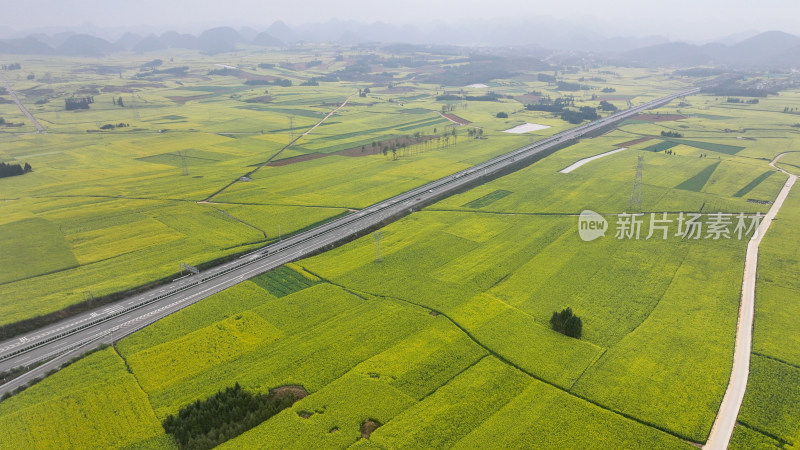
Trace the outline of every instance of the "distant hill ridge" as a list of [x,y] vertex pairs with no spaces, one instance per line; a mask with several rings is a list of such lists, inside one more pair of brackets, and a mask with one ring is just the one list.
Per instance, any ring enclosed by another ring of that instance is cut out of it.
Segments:
[[[215,54],[233,51],[242,46],[279,47],[305,41],[336,42],[351,45],[367,42],[397,43],[401,42],[418,43],[422,40],[436,41],[438,34],[432,33],[427,35],[411,27],[399,28],[384,24],[365,25],[352,22],[331,22],[313,27],[307,26],[293,28],[281,21],[276,21],[261,33],[248,27],[239,30],[229,27],[217,27],[204,31],[198,35],[182,34],[174,31],[143,36],[127,32],[113,43],[87,33],[62,32],[52,36],[33,34],[23,38],[0,40],[0,54],[62,55],[67,56],[101,56],[116,52],[129,51],[139,53],[160,51],[170,48],[194,50],[209,54]],[[780,31],[767,31],[731,45],[716,43],[697,45],[680,42],[665,42],[654,37],[630,39],[626,47],[623,37],[595,39],[591,44],[574,37],[565,36],[565,45],[584,46],[583,50],[589,53],[602,55],[612,62],[649,67],[684,67],[700,65],[726,66],[736,68],[800,68],[800,37]],[[536,42],[540,37],[530,37],[534,41],[525,44],[558,49],[555,41]]]

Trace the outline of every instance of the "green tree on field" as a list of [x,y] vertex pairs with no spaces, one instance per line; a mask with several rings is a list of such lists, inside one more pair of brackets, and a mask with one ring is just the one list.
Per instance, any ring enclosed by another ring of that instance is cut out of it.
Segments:
[[550,324],[554,330],[567,336],[579,339],[582,334],[582,320],[572,312],[571,308],[567,307],[560,312],[554,312],[550,320]]

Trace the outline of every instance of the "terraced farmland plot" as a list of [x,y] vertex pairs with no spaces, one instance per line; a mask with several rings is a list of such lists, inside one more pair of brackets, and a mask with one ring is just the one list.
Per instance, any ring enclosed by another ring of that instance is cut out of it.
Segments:
[[146,394],[139,388],[135,376],[127,372],[123,360],[110,348],[94,354],[53,375],[35,386],[26,390],[25,394],[3,401],[0,405],[0,436],[4,447],[15,449],[34,448],[53,448],[98,446],[107,448],[128,446],[148,442],[152,445],[170,445],[170,441],[164,438],[163,430],[150,405]]

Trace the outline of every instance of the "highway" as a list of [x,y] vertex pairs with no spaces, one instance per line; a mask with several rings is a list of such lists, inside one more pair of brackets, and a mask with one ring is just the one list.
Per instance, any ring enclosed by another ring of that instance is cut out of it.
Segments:
[[6,77],[0,72],[0,77],[2,77],[5,85],[8,92],[11,96],[13,100],[24,115],[27,116],[37,130],[37,133],[46,133],[46,130],[42,126],[20,101],[15,91],[12,89],[10,84]]
[[[452,194],[480,179],[508,169],[553,148],[646,110],[657,107],[680,97],[697,93],[700,89],[691,89],[654,100],[557,134],[377,203],[363,209],[257,250],[235,260],[200,273],[182,278],[148,292],[107,305],[0,343],[0,372],[37,363],[89,348],[91,343],[116,340],[185,307],[234,285],[284,264],[299,259],[391,220],[419,207]],[[39,374],[41,368],[0,386],[0,395]]]

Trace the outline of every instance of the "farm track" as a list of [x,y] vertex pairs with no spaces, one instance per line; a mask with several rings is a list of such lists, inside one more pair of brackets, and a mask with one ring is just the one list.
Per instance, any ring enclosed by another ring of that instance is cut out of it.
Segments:
[[44,128],[25,107],[21,102],[18,97],[15,91],[12,89],[10,84],[4,74],[0,73],[0,76],[3,80],[6,88],[16,104],[23,114],[27,116],[37,130],[37,133],[45,133],[47,132]]
[[773,167],[788,175],[788,179],[754,235],[748,243],[745,262],[741,299],[730,380],[714,423],[704,449],[715,450],[723,450],[727,448],[731,438],[741,406],[747,386],[750,368],[750,360],[752,349],[752,338],[758,259],[758,248],[764,235],[786,199],[798,177],[785,171],[775,165],[786,152],[776,156],[769,164]]
[[241,180],[241,178],[249,177],[270,163],[284,151],[293,145],[302,138],[308,135],[347,104],[354,94],[349,95],[343,103],[331,111],[313,126],[303,133],[299,135],[264,162],[262,163],[254,169],[240,177],[237,178],[227,185],[212,194],[200,203],[212,201],[211,200],[216,196],[220,194]]

